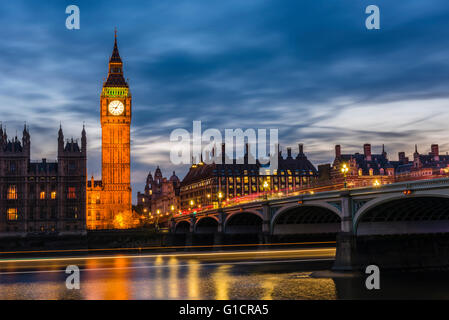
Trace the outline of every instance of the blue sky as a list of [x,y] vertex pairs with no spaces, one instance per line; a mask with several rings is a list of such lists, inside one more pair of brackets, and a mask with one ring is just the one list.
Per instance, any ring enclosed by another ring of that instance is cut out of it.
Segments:
[[[439,143],[441,152],[449,152],[449,2],[442,0],[354,1],[350,0],[270,1],[241,0],[215,1],[177,0],[161,1],[3,1],[0,11],[0,117],[10,136],[21,132],[25,119],[30,126],[33,158],[55,159],[58,127],[62,123],[66,138],[78,138],[85,120],[88,137],[88,174],[100,177],[100,148],[99,99],[103,78],[107,76],[107,62],[112,50],[114,26],[118,28],[119,49],[133,96],[132,149],[132,170],[133,194],[142,189],[146,175],[159,165],[168,177],[174,169],[182,179],[187,170],[187,166],[172,166],[169,161],[169,133],[176,128],[192,129],[192,120],[202,120],[204,128],[278,128],[282,148],[291,146],[296,153],[298,143],[304,143],[306,153],[315,165],[332,161],[334,144],[341,144],[345,153],[360,151],[363,143],[372,143],[374,152],[379,152],[383,142],[391,159],[396,159],[398,150],[411,154],[416,142],[421,152],[428,152],[431,143]],[[81,13],[81,30],[65,29],[65,7],[71,4],[79,5]],[[381,15],[381,30],[365,29],[365,7],[371,4],[379,5]]]

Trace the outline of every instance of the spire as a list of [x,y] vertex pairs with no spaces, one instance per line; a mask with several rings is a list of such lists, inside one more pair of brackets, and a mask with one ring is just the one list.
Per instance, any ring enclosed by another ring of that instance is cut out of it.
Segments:
[[114,45],[112,54],[109,60],[109,68],[108,77],[105,83],[104,82],[104,87],[128,87],[128,85],[124,78],[123,73],[123,63],[120,56],[118,48],[117,39],[117,30],[115,30],[114,39]]
[[83,121],[83,126],[81,138],[81,151],[84,153],[86,153],[87,147],[87,140],[86,136],[85,125]]
[[121,65],[122,61],[121,58],[119,54],[117,42],[117,28],[115,28],[114,37],[114,46],[112,54],[109,61],[111,63],[120,63]]
[[415,144],[415,153],[418,154],[417,144]]

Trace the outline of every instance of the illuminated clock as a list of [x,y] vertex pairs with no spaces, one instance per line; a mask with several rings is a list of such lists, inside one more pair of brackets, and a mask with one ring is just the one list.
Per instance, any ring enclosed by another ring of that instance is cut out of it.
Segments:
[[109,112],[113,115],[117,116],[122,114],[124,110],[124,106],[122,102],[118,100],[113,100],[115,101],[110,102],[108,108]]

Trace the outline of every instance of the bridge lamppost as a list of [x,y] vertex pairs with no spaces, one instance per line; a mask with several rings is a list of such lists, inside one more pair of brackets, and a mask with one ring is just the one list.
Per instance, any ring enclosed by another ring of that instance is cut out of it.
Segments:
[[218,193],[219,207],[220,209],[222,206],[222,202],[223,194],[220,190]]
[[267,181],[265,180],[263,184],[264,192],[264,199],[267,200],[268,198],[268,194],[266,192],[269,186]]
[[348,165],[344,163],[343,165],[342,163],[341,172],[343,173],[344,177],[344,188],[347,188],[347,174],[349,170],[350,169],[346,166]]
[[156,221],[155,226],[157,232],[159,229],[159,223],[160,211],[161,210],[157,209],[156,214]]
[[174,218],[174,214],[175,210],[176,209],[174,205],[171,205],[170,210],[171,211],[170,215],[170,219],[173,219]]

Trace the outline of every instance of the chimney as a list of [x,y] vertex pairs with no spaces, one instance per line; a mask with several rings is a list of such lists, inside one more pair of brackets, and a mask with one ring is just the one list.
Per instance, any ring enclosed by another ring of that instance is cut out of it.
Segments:
[[405,163],[405,152],[399,152],[398,154],[399,162],[404,163]]
[[299,155],[303,155],[303,144],[298,144],[298,153]]
[[336,145],[335,148],[335,157],[337,158],[341,158],[341,147],[340,145]]
[[292,158],[291,154],[291,150],[292,151],[290,147],[288,148],[287,149],[287,158]]
[[226,156],[225,155],[225,143],[222,143],[222,148],[220,149],[222,149],[221,153],[222,159],[222,164],[225,164],[225,160]]
[[366,161],[370,161],[372,160],[371,153],[371,145],[369,144],[364,144],[364,147],[363,145],[365,159]]
[[431,151],[433,158],[434,161],[439,161],[439,148],[438,144],[432,144],[431,147]]

